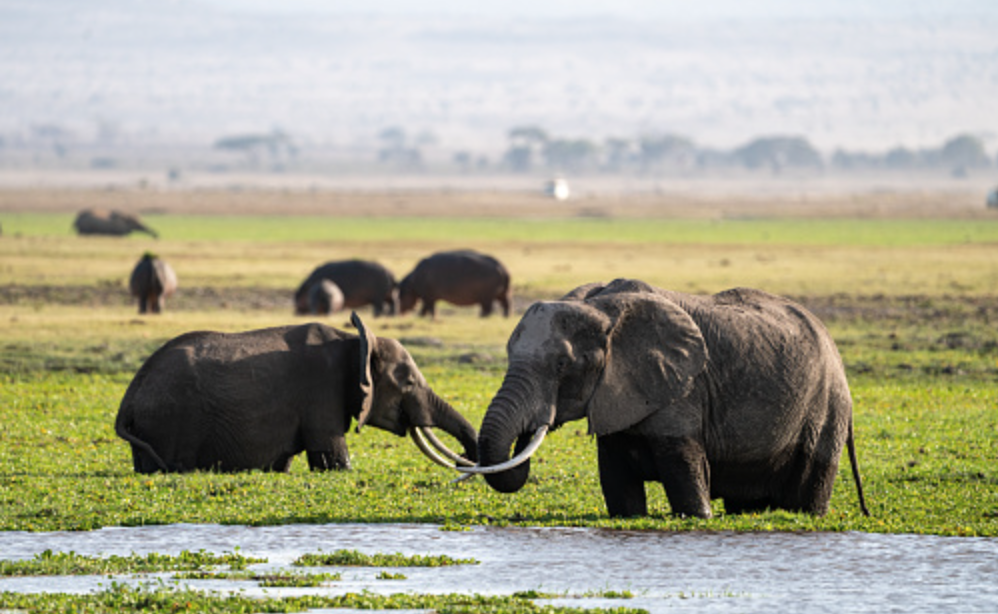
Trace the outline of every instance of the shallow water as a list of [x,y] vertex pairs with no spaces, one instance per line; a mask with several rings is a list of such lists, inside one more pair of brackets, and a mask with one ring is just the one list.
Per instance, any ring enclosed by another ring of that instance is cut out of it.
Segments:
[[[480,565],[399,569],[408,579],[400,581],[375,580],[380,568],[338,568],[344,579],[327,587],[302,589],[258,589],[253,582],[183,581],[192,587],[219,590],[243,589],[249,594],[337,594],[367,590],[380,593],[410,592],[429,593],[462,592],[505,594],[528,589],[575,594],[604,590],[634,592],[635,599],[572,599],[555,601],[579,607],[641,607],[653,612],[743,613],[748,612],[998,612],[998,539],[837,533],[671,533],[559,528],[474,528],[469,531],[444,531],[433,525],[376,525],[344,524],[265,527],[182,525],[46,533],[0,532],[0,558],[9,559],[29,558],[47,549],[85,554],[177,553],[182,550],[232,551],[267,558],[270,562],[252,569],[287,568],[292,560],[307,552],[355,549],[368,553],[443,554],[482,561]],[[44,592],[85,592],[110,584],[106,577],[0,578],[0,591]]]

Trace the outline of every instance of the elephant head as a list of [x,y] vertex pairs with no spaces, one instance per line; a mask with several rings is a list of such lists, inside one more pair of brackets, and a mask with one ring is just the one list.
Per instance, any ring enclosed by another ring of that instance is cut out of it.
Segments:
[[154,238],[158,238],[158,234],[152,229],[147,226],[135,215],[123,212],[113,211],[111,213],[110,220],[113,226],[121,231],[121,234],[126,234],[132,232],[140,232],[148,234]]
[[[357,329],[360,342],[360,379],[361,401],[357,419],[357,431],[367,424],[403,436],[408,432],[421,451],[434,461],[450,469],[454,466],[435,453],[433,447],[457,465],[472,466],[477,459],[477,434],[473,426],[458,412],[432,390],[407,350],[395,339],[375,337],[356,313],[352,313],[352,322]],[[449,450],[429,429],[439,428],[456,438],[464,448],[464,455],[459,455]]]
[[[515,492],[523,486],[529,476],[529,457],[546,431],[573,420],[588,419],[590,433],[600,436],[622,431],[642,421],[658,409],[682,399],[692,391],[694,379],[707,365],[707,349],[699,328],[686,312],[670,300],[654,294],[633,292],[586,298],[584,287],[560,301],[535,303],[524,315],[507,344],[508,368],[503,384],[490,403],[481,427],[478,445],[481,466],[472,470],[484,474],[489,485],[502,492]],[[510,449],[515,447],[516,457],[509,461]]]

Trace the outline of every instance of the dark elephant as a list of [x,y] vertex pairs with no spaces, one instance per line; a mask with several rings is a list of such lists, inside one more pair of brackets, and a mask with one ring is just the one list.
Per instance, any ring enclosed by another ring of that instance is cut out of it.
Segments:
[[[837,348],[822,323],[797,303],[756,290],[734,289],[705,297],[658,289],[638,281],[617,280],[608,285],[592,284],[578,288],[559,301],[534,303],[508,339],[508,371],[483,420],[479,439],[480,469],[493,489],[513,493],[523,486],[529,474],[529,457],[547,430],[584,417],[597,440],[600,482],[610,516],[647,515],[644,481],[662,482],[672,511],[677,515],[711,517],[711,499],[722,498],[728,514],[778,508],[821,515],[826,514],[843,446],[847,444],[861,510],[867,514],[855,453],[850,390]],[[518,455],[507,462],[513,444]]]
[[154,313],[161,313],[164,306],[164,299],[173,295],[177,288],[177,276],[170,265],[153,254],[146,253],[135,266],[130,276],[129,285],[131,295],[138,299],[138,309],[140,314],[144,314],[150,311]]
[[87,209],[80,212],[74,222],[74,226],[80,235],[98,235],[121,236],[127,235],[133,232],[142,232],[158,238],[157,233],[143,224],[137,215],[113,210],[97,209]]
[[470,250],[460,250],[436,253],[420,261],[414,269],[399,284],[400,313],[406,313],[413,310],[418,300],[422,300],[421,315],[435,317],[435,304],[437,300],[443,300],[459,306],[480,305],[482,318],[492,314],[493,302],[498,301],[505,317],[509,315],[512,297],[510,276],[505,266],[493,257]]
[[393,274],[380,263],[355,259],[351,260],[329,262],[318,267],[304,280],[294,294],[295,312],[300,315],[309,314],[309,293],[313,286],[325,279],[333,282],[340,290],[343,296],[343,308],[355,309],[370,304],[376,317],[387,311],[389,315],[395,315],[397,300],[397,283]]
[[[354,419],[358,429],[367,424],[402,436],[408,432],[432,459],[446,466],[453,466],[425,445],[427,439],[454,462],[469,464],[476,458],[476,432],[469,422],[431,390],[407,350],[395,339],[373,337],[355,312],[351,318],[359,331],[356,335],[315,323],[228,334],[202,331],[185,334],[166,343],[144,363],[125,392],[116,420],[116,433],[131,445],[135,471],[142,473],[211,470],[227,472],[257,469],[287,472],[294,456],[305,450],[311,470],[349,469],[350,461],[345,436]],[[464,446],[464,458],[450,451],[431,431],[434,426],[452,435]]]
[[308,292],[307,298],[308,308],[308,313],[312,315],[327,315],[342,310],[344,306],[344,297],[342,292],[336,284],[326,278],[312,285]]

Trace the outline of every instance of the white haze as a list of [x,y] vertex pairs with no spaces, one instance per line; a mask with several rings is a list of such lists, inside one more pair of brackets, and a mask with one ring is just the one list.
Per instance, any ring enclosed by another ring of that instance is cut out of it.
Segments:
[[383,128],[400,125],[411,133],[430,132],[448,149],[502,149],[509,127],[535,124],[558,136],[594,139],[676,132],[708,147],[733,147],[761,134],[804,135],[824,151],[840,147],[882,151],[899,144],[911,147],[935,146],[958,132],[975,134],[994,150],[998,97],[998,3],[993,1],[933,2],[721,2],[420,2],[246,2],[234,0],[0,0],[0,138],[9,143],[31,138],[33,126],[59,126],[81,141],[209,145],[223,135],[283,130],[305,145],[344,147],[369,147]]

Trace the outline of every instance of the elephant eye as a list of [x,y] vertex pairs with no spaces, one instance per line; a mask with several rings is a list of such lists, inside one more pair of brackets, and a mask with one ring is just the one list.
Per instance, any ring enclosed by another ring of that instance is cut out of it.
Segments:
[[568,368],[571,363],[568,357],[564,356],[560,356],[557,361],[556,366],[558,372],[562,373]]

